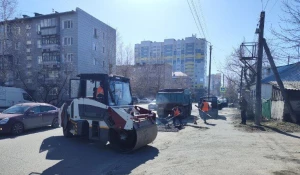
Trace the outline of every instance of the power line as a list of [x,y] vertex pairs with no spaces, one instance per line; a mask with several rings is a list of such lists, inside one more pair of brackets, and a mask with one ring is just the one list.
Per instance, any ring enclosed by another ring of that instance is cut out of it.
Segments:
[[267,2],[264,9],[265,10],[268,4],[269,0],[267,0]]
[[276,0],[274,4],[270,10],[269,13],[271,12],[278,1],[279,0]]
[[193,1],[194,0],[191,0],[191,3],[193,7],[195,13],[200,27],[203,34],[204,38],[206,38],[203,28],[200,21],[199,16],[196,10],[195,5]]
[[193,17],[195,23],[199,33],[200,35],[201,33],[196,20],[192,11],[192,9],[188,0],[187,0],[189,7]]
[[202,18],[204,23],[204,27],[207,35],[208,35],[207,37],[209,38],[208,28],[207,29],[206,21],[203,14],[200,0],[198,0],[198,3],[200,14]]

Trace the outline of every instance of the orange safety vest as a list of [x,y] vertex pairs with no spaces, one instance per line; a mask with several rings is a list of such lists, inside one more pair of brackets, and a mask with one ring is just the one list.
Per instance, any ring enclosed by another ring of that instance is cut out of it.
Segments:
[[178,108],[176,108],[174,112],[174,116],[176,117],[176,116],[180,115],[180,112]]
[[208,112],[209,108],[209,104],[207,102],[203,102],[202,112],[203,111],[204,112]]
[[104,95],[104,92],[102,87],[99,87],[97,88],[97,92],[96,96],[100,94]]

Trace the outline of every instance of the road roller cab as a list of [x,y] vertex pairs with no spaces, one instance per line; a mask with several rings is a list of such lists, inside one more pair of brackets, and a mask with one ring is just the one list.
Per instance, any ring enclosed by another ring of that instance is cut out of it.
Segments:
[[131,151],[139,148],[153,142],[157,135],[156,116],[153,112],[138,106],[133,106],[129,79],[121,76],[110,76],[106,74],[78,74],[79,79],[71,79],[69,93],[71,99],[71,102],[63,104],[59,115],[61,127],[63,128],[63,133],[65,137],[78,136],[82,136],[94,140],[98,140],[106,145],[108,144],[122,151]]

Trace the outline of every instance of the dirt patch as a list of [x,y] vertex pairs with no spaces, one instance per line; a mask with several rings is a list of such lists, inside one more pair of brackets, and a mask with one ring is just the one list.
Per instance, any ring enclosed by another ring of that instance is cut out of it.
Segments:
[[247,123],[246,125],[240,124],[241,120],[240,115],[239,113],[235,113],[234,115],[233,113],[233,124],[237,129],[249,132],[260,132],[264,131],[269,132],[285,132],[287,133],[300,132],[300,125],[288,122],[278,121],[280,120],[276,120],[270,119],[272,120],[267,120],[263,119],[260,126],[255,125],[254,120],[252,119],[247,119]]

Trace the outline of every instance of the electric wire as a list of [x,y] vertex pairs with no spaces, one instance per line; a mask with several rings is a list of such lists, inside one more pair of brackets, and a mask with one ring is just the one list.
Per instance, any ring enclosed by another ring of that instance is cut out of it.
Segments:
[[200,21],[199,16],[196,10],[195,5],[193,1],[194,0],[191,0],[191,3],[195,13],[200,27],[203,34],[204,38],[206,38],[202,25]]
[[269,0],[267,0],[267,2],[264,9],[265,10],[268,4]]
[[203,20],[204,26],[207,36],[207,38],[211,38],[209,37],[208,28],[207,27],[205,18],[203,13],[201,4],[200,0],[198,0],[198,3],[200,14]]
[[200,28],[199,30],[198,24],[194,16],[192,9],[188,0],[187,1],[187,2],[189,6],[191,12],[195,23],[199,33],[199,35],[201,35]]

